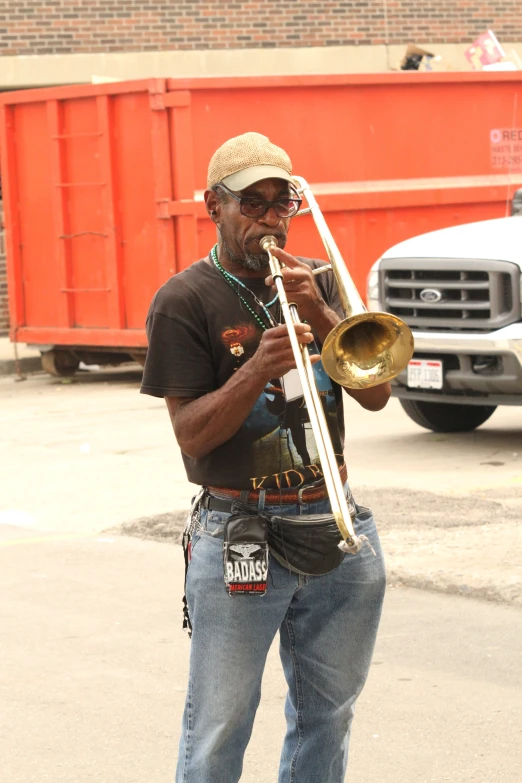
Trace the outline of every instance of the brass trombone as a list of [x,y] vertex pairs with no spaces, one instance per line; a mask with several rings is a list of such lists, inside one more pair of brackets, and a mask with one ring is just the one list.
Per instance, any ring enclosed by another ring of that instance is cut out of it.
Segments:
[[329,334],[324,342],[321,356],[324,368],[330,377],[340,385],[354,389],[366,389],[393,379],[406,367],[413,354],[414,342],[411,330],[401,319],[391,314],[379,312],[368,312],[351,278],[341,255],[309,185],[302,177],[294,177],[299,186],[299,193],[305,195],[309,209],[301,210],[298,215],[311,213],[331,264],[314,271],[318,273],[331,269],[334,273],[345,318]]
[[[368,313],[349,274],[339,251],[310,187],[302,177],[295,177],[300,193],[304,195],[309,206],[297,215],[311,213],[326,250],[330,264],[313,271],[318,274],[331,269],[336,279],[342,306],[347,317],[333,328],[324,342],[321,356],[324,368],[330,377],[340,385],[355,389],[369,388],[392,379],[404,369],[413,354],[413,336],[408,326],[398,318],[387,313]],[[343,539],[339,547],[348,553],[357,553],[366,541],[365,537],[356,535],[353,526],[355,507],[349,508],[341,479],[322,404],[317,388],[307,347],[299,344],[294,326],[299,320],[297,305],[288,301],[284,287],[281,263],[270,250],[278,245],[274,236],[265,236],[260,243],[263,250],[268,253],[271,272],[278,294],[283,315],[288,331],[319,456],[333,515]]]

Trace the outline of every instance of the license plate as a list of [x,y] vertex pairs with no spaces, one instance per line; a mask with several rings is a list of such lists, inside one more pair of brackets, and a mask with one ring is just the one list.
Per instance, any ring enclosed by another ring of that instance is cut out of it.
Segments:
[[441,389],[443,385],[443,372],[442,361],[438,360],[418,360],[414,359],[409,362],[408,367],[408,376],[407,383],[408,387],[416,388],[437,389]]

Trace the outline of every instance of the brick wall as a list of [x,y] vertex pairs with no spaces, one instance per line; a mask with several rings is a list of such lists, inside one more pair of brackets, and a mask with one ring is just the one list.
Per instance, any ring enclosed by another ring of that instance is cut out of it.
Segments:
[[3,211],[2,202],[0,199],[0,336],[4,336],[7,332],[9,323],[8,314],[7,291],[7,277],[6,268],[5,245],[5,238],[3,226]]
[[0,55],[136,51],[176,49],[204,49],[312,46],[391,43],[463,43],[472,41],[477,35],[491,27],[502,41],[522,41],[522,16],[520,0],[417,0],[228,0],[87,0],[0,0]]

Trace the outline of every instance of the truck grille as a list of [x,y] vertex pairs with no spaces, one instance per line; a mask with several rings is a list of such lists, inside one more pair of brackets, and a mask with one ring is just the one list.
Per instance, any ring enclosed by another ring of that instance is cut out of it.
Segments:
[[397,315],[411,327],[426,330],[462,330],[487,331],[497,329],[520,319],[520,270],[515,264],[500,261],[480,260],[467,262],[457,259],[384,259],[380,267],[380,293],[385,311]]

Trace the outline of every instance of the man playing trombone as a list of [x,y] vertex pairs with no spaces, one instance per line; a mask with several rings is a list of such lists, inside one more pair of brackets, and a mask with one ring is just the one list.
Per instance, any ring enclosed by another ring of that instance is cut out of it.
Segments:
[[[165,398],[189,481],[199,485],[185,539],[187,555],[186,594],[192,637],[189,683],[179,750],[176,783],[234,783],[240,779],[243,760],[260,697],[260,685],[268,651],[279,630],[281,660],[288,687],[285,711],[287,726],[280,762],[279,783],[343,783],[354,704],[367,678],[386,585],[382,555],[371,511],[355,504],[349,489],[343,455],[343,389],[325,373],[317,350],[344,317],[333,273],[313,275],[322,262],[295,258],[284,250],[290,223],[302,204],[288,154],[258,133],[248,133],[223,143],[210,160],[205,205],[217,231],[217,242],[207,256],[167,281],[154,297],[147,320],[149,347],[141,392]],[[316,440],[325,436],[334,459],[333,472],[342,489],[350,534],[347,538],[332,521],[332,504],[324,478],[325,464]],[[317,433],[303,387],[303,371],[295,347],[311,368],[327,432]],[[372,412],[384,408],[391,393],[388,381],[367,388],[345,389],[354,401]],[[295,316],[293,347],[285,314],[284,293]]]

